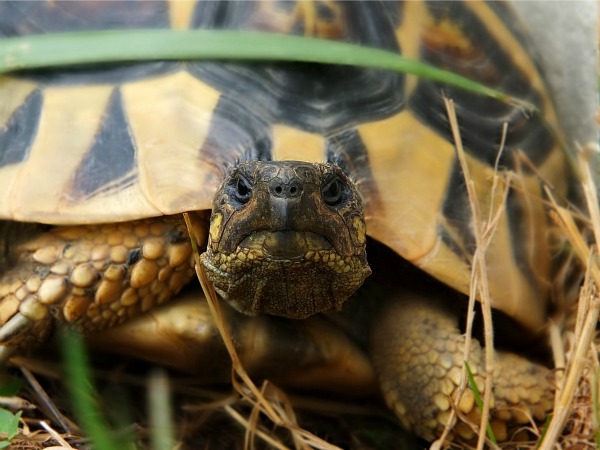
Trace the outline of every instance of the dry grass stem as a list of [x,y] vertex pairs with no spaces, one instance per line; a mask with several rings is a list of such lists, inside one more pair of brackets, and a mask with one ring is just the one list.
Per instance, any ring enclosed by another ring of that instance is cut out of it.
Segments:
[[0,396],[0,407],[8,409],[12,411],[27,410],[35,410],[36,406],[32,403],[27,400],[20,397],[8,397]]
[[[45,421],[41,421],[40,426],[51,435],[53,439],[55,439],[60,445],[61,446],[57,448],[61,448],[71,449],[75,448],[73,447],[55,430]],[[58,447],[53,447],[56,448]]]
[[[550,320],[548,327],[549,338],[554,364],[554,382],[556,387],[562,385],[564,379],[566,363],[566,354],[563,336],[563,326],[560,325],[553,320]],[[559,399],[558,395],[555,395],[554,402],[554,409],[557,408]]]
[[[553,206],[553,218],[570,243],[582,266],[586,269],[585,278],[578,304],[574,334],[571,345],[572,349],[565,365],[565,372],[561,381],[557,386],[557,399],[553,419],[539,449],[548,450],[554,447],[571,415],[579,413],[572,404],[584,379],[589,378],[589,383],[594,387],[593,371],[589,363],[598,368],[596,350],[594,340],[600,309],[600,301],[597,290],[600,285],[600,268],[598,264],[598,255],[596,250],[600,241],[600,214],[596,187],[590,170],[589,155],[590,151],[579,151],[577,156],[578,172],[582,176],[581,182],[590,219],[588,226],[592,233],[596,243],[593,247],[586,241],[569,210],[558,206],[550,191],[546,191]],[[593,423],[593,417],[588,420]],[[585,435],[578,438],[584,439]],[[590,397],[589,402],[594,401]],[[588,431],[593,434],[593,430]]]
[[[298,426],[291,407],[279,408],[276,403],[265,397],[262,389],[258,389],[246,371],[237,353],[227,325],[220,309],[219,301],[212,285],[208,279],[202,265],[196,243],[196,239],[189,215],[184,213],[184,219],[187,226],[194,252],[196,273],[205,295],[212,315],[232,362],[232,385],[239,394],[254,407],[247,428],[245,448],[253,448],[252,438],[256,431],[259,412],[263,414],[277,426],[285,428],[290,431],[293,440],[297,448],[304,449],[308,446],[320,450],[335,450],[339,449]],[[277,394],[280,401],[285,395],[277,389]]]
[[[277,440],[273,438],[267,433],[259,429],[255,430],[256,435],[274,448],[280,450],[288,450],[288,447],[287,447]],[[251,426],[250,422],[246,419],[237,411],[233,407],[228,405],[229,406],[224,406],[224,410],[237,422],[248,430]]]
[[28,369],[21,368],[21,372],[34,391],[39,408],[43,410],[51,418],[53,422],[58,423],[62,429],[70,433],[80,433],[81,431],[77,425],[61,413],[59,409],[52,400],[33,375]]
[[[562,340],[567,334],[561,333],[559,325],[551,321],[549,328],[557,370],[555,374],[557,387],[556,404],[553,414],[553,418],[537,448],[548,450],[552,448],[573,448],[573,445],[584,446],[579,448],[594,448],[600,437],[598,428],[599,416],[597,401],[598,377],[600,366],[594,341],[600,308],[597,288],[600,284],[600,270],[598,263],[597,247],[600,240],[600,210],[598,204],[597,189],[592,176],[591,165],[587,159],[595,148],[578,151],[578,169],[589,215],[589,219],[577,211],[569,210],[558,205],[549,187],[545,188],[554,219],[561,231],[574,250],[576,257],[586,270],[586,280],[582,287],[577,310],[577,318],[571,341],[571,353],[566,357]],[[451,102],[447,101],[447,106],[459,157],[464,153],[460,144],[457,125]],[[483,233],[484,241],[477,240],[477,250],[474,256],[474,264],[484,255],[488,236]],[[574,220],[588,223],[587,228],[593,235],[595,244],[591,246]],[[471,290],[482,295],[482,286],[472,279]],[[483,446],[483,420],[480,425],[478,448]],[[469,193],[474,187],[468,178],[466,182],[469,199],[476,198]],[[539,437],[539,431],[532,420],[532,428],[526,428]],[[461,165],[466,178],[466,159],[462,155]],[[473,217],[476,222],[477,208],[473,208]],[[579,405],[572,404],[575,398],[579,399]],[[484,242],[484,248],[480,252],[480,242]],[[487,310],[482,301],[484,316]],[[487,322],[486,325],[486,350],[487,348]],[[568,421],[570,429],[564,430]],[[459,418],[463,419],[459,411],[457,411]],[[595,436],[596,444],[592,443]]]
[[[484,326],[485,358],[485,386],[483,396],[483,408],[479,425],[477,449],[482,449],[486,441],[486,430],[489,420],[489,413],[492,400],[492,394],[494,363],[492,312],[485,254],[497,227],[499,221],[503,214],[510,184],[505,182],[505,188],[502,196],[503,200],[495,211],[493,207],[497,188],[500,178],[497,173],[499,160],[504,147],[506,129],[505,125],[500,148],[496,159],[495,174],[491,191],[490,208],[487,221],[483,220],[474,182],[471,176],[461,138],[453,100],[444,98],[458,158],[464,178],[473,220],[473,226],[476,248],[473,256],[469,300],[464,360],[468,362],[470,347],[475,298],[478,297],[481,303]],[[466,384],[466,368],[461,378],[460,395],[464,391]],[[497,447],[491,442],[487,443],[492,447]],[[447,435],[448,426],[443,434]]]

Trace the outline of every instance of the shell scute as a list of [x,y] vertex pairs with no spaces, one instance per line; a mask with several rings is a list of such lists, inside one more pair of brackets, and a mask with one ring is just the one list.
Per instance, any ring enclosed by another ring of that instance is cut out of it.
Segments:
[[[518,107],[411,76],[371,69],[307,64],[198,62],[174,63],[162,62],[1,77],[0,83],[0,218],[56,224],[114,222],[208,208],[225,166],[256,155],[311,160],[342,160],[365,198],[368,233],[410,261],[459,290],[467,291],[474,243],[472,219],[441,93],[454,99],[462,138],[485,217],[491,215],[506,198],[504,211],[488,252],[491,286],[497,307],[535,327],[546,307],[530,299],[546,297],[542,281],[549,278],[550,250],[544,240],[548,227],[542,203],[542,179],[550,180],[558,192],[566,192],[565,162],[555,132],[558,127],[553,105],[526,39],[503,6],[476,2],[198,2],[135,2],[136,14],[127,13],[133,3],[73,2],[2,2],[0,9],[0,35],[29,34],[32,30],[55,31],[133,26],[245,29],[299,34],[355,42],[394,51],[454,71],[534,103],[540,112],[531,116]],[[493,178],[497,173],[510,184],[507,197],[492,194]],[[16,129],[27,136],[15,144]],[[136,19],[123,24],[122,16]],[[80,21],[91,14],[94,20]]]

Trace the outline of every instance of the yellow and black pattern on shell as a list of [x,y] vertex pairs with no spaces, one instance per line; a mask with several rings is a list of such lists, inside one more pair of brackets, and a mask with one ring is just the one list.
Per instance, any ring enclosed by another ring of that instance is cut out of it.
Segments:
[[[531,115],[522,109],[414,76],[363,68],[294,63],[162,62],[27,72],[0,77],[0,218],[56,224],[113,222],[208,208],[225,166],[249,158],[340,161],[357,183],[367,207],[368,233],[431,274],[463,292],[467,292],[475,240],[464,180],[454,149],[442,95],[455,99],[463,144],[485,218],[504,201],[503,189],[491,190],[496,161],[503,180],[508,172],[515,172],[495,235],[487,253],[491,291],[495,306],[531,326],[539,325],[546,306],[531,299],[544,299],[551,257],[547,243],[548,225],[543,206],[543,179],[561,195],[566,191],[565,163],[556,138],[557,118],[534,57],[514,18],[504,4],[471,2],[342,2],[332,1],[186,2],[128,1],[118,2],[0,2],[0,35],[9,36],[58,31],[133,27],[218,28],[290,33],[346,41],[400,53],[461,74],[535,104],[542,113]],[[505,122],[507,127],[506,142],[499,156]]]

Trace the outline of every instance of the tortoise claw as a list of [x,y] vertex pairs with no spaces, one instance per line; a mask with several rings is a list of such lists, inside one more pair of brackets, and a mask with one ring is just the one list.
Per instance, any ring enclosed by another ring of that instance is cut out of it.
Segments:
[[33,324],[32,320],[28,318],[24,315],[19,312],[12,317],[3,325],[0,328],[0,342],[6,342],[14,339],[21,335],[23,335],[33,328]]
[[[19,346],[13,344],[17,342],[20,344],[34,335],[30,332],[34,327],[35,322],[19,312],[18,312],[5,323],[4,325],[0,326],[0,367],[5,366],[8,361],[19,347]],[[4,343],[10,342],[9,346]]]
[[118,324],[172,298],[193,276],[190,241],[180,217],[172,216],[118,224],[56,227],[33,236],[28,240],[11,246],[11,266],[0,275],[0,343],[21,346],[45,340],[55,323],[72,325],[84,332],[92,332]]

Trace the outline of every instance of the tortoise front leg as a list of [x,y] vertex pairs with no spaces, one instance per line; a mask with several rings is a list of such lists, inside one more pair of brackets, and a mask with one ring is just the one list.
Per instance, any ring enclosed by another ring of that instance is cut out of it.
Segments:
[[[44,340],[51,330],[54,322],[72,324],[83,332],[97,331],[121,323],[170,299],[194,277],[191,245],[185,224],[180,216],[169,216],[160,218],[104,225],[59,226],[36,234],[25,240],[9,246],[0,280],[0,342],[6,347],[21,346]],[[197,236],[206,237],[206,230],[197,230]]]
[[[457,316],[439,299],[426,298],[418,295],[405,293],[387,302],[374,321],[372,336],[372,357],[386,401],[399,417],[405,426],[430,441],[439,437],[447,423],[454,404],[461,415],[478,426],[480,415],[473,392],[467,387],[461,398],[457,398],[458,388],[465,365],[463,356],[465,337],[459,330]],[[553,406],[553,390],[551,386],[549,369],[512,353],[496,351],[493,377],[494,389],[490,423],[497,439],[501,441],[511,439],[511,432],[519,426],[528,423],[531,417],[537,420],[543,420]],[[483,396],[485,367],[484,350],[476,339],[471,342],[469,365],[478,388]],[[459,421],[450,436],[470,442],[476,436],[472,427]]]

